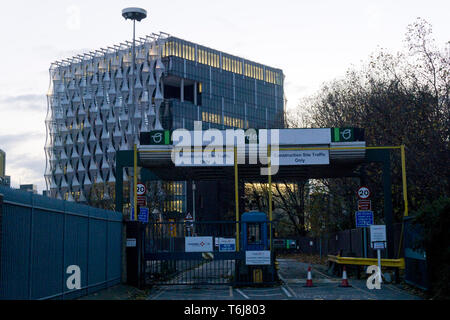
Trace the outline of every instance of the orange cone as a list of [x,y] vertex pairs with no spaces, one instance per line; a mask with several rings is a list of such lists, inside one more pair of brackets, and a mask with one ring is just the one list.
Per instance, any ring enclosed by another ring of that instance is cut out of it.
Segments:
[[311,267],[310,265],[308,268],[307,278],[306,285],[303,287],[314,287],[312,280]]
[[339,286],[340,287],[352,287],[349,283],[347,277],[347,273],[344,265],[343,268],[343,275],[341,283]]

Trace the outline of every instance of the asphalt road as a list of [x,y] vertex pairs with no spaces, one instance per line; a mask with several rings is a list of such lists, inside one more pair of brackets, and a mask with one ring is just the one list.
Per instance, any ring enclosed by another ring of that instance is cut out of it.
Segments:
[[307,274],[308,264],[296,261],[292,259],[278,259],[279,265],[279,274],[283,284],[271,287],[248,287],[234,288],[228,285],[164,285],[152,288],[148,297],[149,300],[416,300],[421,298],[409,293],[402,289],[400,285],[388,284],[382,284],[381,289],[368,289],[366,285],[366,280],[349,279],[350,285],[353,287],[347,288],[338,287],[342,279],[329,276],[323,266],[315,265],[312,266],[312,278],[314,287],[305,287]]

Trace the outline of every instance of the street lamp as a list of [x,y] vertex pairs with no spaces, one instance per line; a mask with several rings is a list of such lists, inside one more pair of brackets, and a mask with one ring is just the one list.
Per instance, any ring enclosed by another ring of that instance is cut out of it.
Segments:
[[[133,115],[135,111],[136,107],[135,99],[134,95],[135,75],[135,26],[136,19],[138,22],[147,17],[147,13],[145,9],[134,7],[130,7],[122,10],[122,15],[126,20],[130,19],[133,20],[133,31],[132,52],[131,79],[130,92],[133,106],[131,114]],[[131,195],[133,200],[134,198],[133,205],[135,217],[137,217],[136,192],[136,178],[137,172],[134,172],[133,168],[133,179],[134,181],[133,188],[131,188],[130,197]],[[136,130],[136,125],[133,117],[131,117],[132,124],[133,128],[133,144],[137,136]],[[131,197],[130,200],[131,203]]]
[[[132,92],[130,92],[132,100],[133,108],[133,114],[134,114],[136,106],[134,94],[135,72],[135,24],[136,20],[141,21],[147,17],[147,12],[145,9],[134,7],[130,7],[122,10],[122,15],[126,20],[130,19],[133,20],[133,30],[132,53],[132,61],[131,72],[132,78],[130,87]],[[133,137],[136,138],[136,126],[133,120]]]

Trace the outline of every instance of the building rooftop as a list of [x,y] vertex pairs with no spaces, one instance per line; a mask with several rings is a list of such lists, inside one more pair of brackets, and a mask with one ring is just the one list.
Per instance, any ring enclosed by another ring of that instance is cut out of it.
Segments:
[[[175,37],[163,32],[157,34],[153,33],[145,37],[140,37],[136,39],[136,55],[138,58],[140,48],[145,47],[147,50],[154,49],[156,44],[157,50],[161,49],[161,57],[175,56],[232,72],[279,85],[283,85],[284,77],[282,70],[265,65],[243,58]],[[117,45],[109,46],[81,54],[68,58],[56,61],[52,63],[50,69],[64,68],[73,64],[84,63],[88,62],[96,58],[99,59],[109,55],[113,57],[120,53],[123,55],[127,54],[131,54],[132,42],[127,40]],[[161,48],[157,47],[162,44]]]

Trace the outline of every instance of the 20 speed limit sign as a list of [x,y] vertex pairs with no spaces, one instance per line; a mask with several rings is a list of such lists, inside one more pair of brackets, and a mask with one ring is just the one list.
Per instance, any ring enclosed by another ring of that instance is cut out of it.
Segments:
[[146,189],[145,185],[142,183],[138,183],[137,185],[136,194],[139,195],[145,195]]
[[367,199],[369,198],[371,194],[369,189],[367,187],[363,186],[359,188],[357,192],[359,198],[362,199]]

